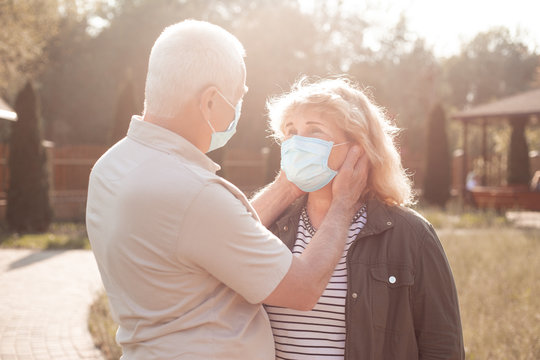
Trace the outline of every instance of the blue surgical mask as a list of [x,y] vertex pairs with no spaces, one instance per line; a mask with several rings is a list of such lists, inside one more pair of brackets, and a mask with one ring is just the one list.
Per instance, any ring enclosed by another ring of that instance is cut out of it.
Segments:
[[288,180],[292,182],[304,192],[312,192],[320,189],[327,185],[336,175],[337,171],[333,170],[328,167],[328,158],[333,147],[345,144],[347,142],[334,145],[333,142],[320,139],[295,135],[282,143],[281,150],[281,167],[285,173]]
[[235,110],[235,116],[234,120],[230,123],[229,127],[224,131],[216,132],[214,128],[207,118],[207,121],[212,131],[211,141],[210,146],[207,152],[209,152],[222,147],[230,140],[235,133],[236,129],[241,114],[242,100],[241,98],[236,106],[232,105],[225,97],[221,92],[217,91],[220,96],[225,100],[225,102]]

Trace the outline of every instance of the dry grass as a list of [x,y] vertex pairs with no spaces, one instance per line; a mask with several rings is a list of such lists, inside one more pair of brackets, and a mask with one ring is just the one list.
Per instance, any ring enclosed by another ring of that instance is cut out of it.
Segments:
[[507,227],[488,229],[442,229],[439,234],[452,268],[458,290],[467,360],[483,359],[526,360],[540,359],[540,230],[526,230]]
[[115,338],[116,331],[118,327],[113,321],[110,314],[109,302],[105,293],[100,293],[91,306],[88,321],[88,327],[93,339],[94,343],[101,351],[104,356],[107,360],[118,360],[122,354],[120,346],[116,343]]
[[0,248],[20,248],[48,250],[59,249],[90,249],[90,245],[88,240],[84,223],[52,223],[48,231],[43,233],[29,233],[21,234],[8,232],[0,225]]

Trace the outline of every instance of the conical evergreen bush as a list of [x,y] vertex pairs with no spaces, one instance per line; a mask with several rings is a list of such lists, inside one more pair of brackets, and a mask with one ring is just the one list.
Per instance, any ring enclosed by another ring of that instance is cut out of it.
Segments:
[[7,203],[6,218],[9,229],[18,232],[42,232],[47,230],[51,222],[52,212],[49,201],[49,189],[45,150],[42,144],[38,101],[31,83],[27,83],[23,90],[18,94],[15,105],[15,110],[18,116],[18,121],[14,124],[10,139],[8,166],[10,176],[7,194]]
[[510,185],[528,185],[531,179],[530,170],[528,145],[525,136],[525,129],[528,119],[524,117],[510,120],[512,129],[507,168],[508,169],[507,176],[507,183]]
[[117,102],[114,121],[109,141],[112,145],[126,136],[132,115],[136,113],[138,107],[135,100],[133,83],[128,79],[125,85],[119,95]]
[[423,192],[423,197],[427,202],[441,207],[445,205],[450,196],[451,174],[451,163],[446,130],[446,118],[445,113],[441,105],[437,104],[430,113],[428,121],[427,136],[426,165]]

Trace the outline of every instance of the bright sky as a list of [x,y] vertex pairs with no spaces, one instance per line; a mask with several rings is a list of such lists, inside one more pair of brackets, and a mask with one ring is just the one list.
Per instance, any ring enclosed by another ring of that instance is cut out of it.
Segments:
[[[469,41],[479,33],[498,26],[503,26],[509,29],[512,35],[519,34],[519,38],[525,41],[530,47],[540,51],[540,0],[341,0],[348,11],[374,20],[379,24],[393,26],[403,12],[407,17],[409,30],[426,40],[428,46],[433,49],[435,55],[444,57],[453,55],[459,52],[461,44]],[[300,0],[302,7],[309,11],[314,3],[324,1],[329,5],[336,4],[338,0]],[[108,23],[95,18],[93,25],[98,30]],[[365,34],[367,43],[370,43],[370,36],[375,39],[385,34]],[[112,3],[117,0],[107,0]]]
[[[427,42],[437,56],[448,56],[458,53],[462,43],[470,41],[477,34],[499,26],[503,26],[509,29],[512,35],[518,34],[530,47],[540,49],[540,0],[341,0],[346,11],[366,18],[384,26],[392,26],[397,23],[402,13],[406,15],[409,30],[416,33]],[[313,3],[325,0],[300,0],[303,7],[309,11]],[[365,34],[365,40],[369,43],[371,39],[376,39],[385,34]],[[329,6],[336,4],[337,0],[326,1]]]
[[400,0],[389,1],[385,0],[383,2],[390,2],[398,10],[403,10],[409,20],[409,28],[418,33],[427,40],[428,44],[434,48],[436,54],[442,56],[450,55],[459,51],[461,42],[471,40],[476,34],[497,26],[504,26],[510,29],[512,34],[520,33],[530,46],[535,46],[540,50],[540,0],[534,0]]

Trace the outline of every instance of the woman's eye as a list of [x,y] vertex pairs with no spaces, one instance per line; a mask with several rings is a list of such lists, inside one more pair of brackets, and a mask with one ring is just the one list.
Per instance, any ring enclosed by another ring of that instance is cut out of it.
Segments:
[[292,136],[293,135],[297,135],[297,131],[295,129],[291,129],[287,131],[285,135],[288,137]]
[[321,129],[317,128],[313,128],[309,130],[309,134],[322,134],[324,133]]

